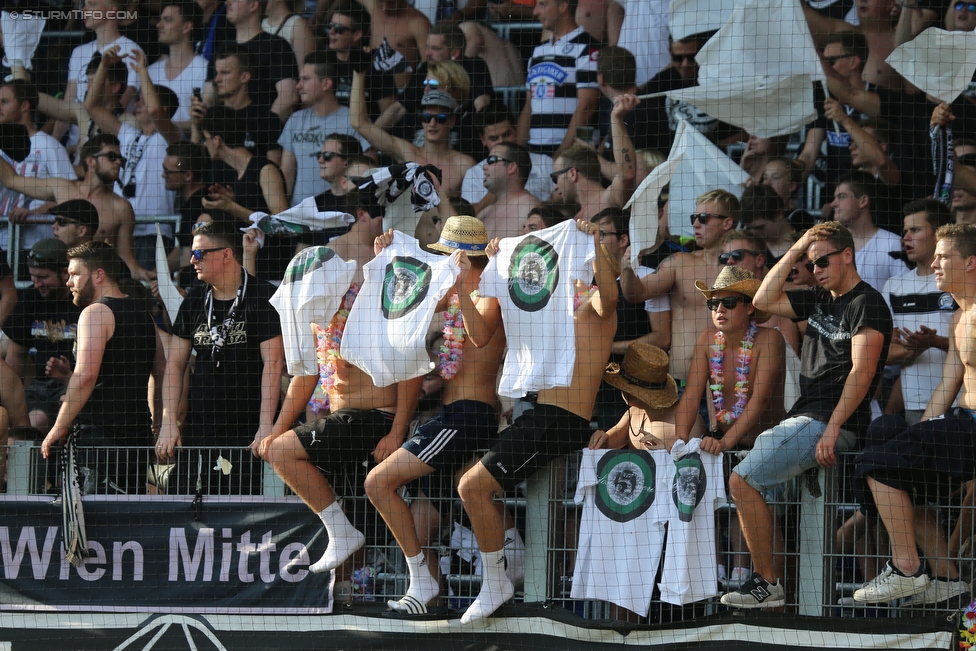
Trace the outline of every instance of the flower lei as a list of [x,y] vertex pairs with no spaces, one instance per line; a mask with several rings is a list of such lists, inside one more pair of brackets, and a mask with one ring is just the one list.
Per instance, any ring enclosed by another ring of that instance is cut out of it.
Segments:
[[[448,380],[454,378],[459,371],[465,334],[463,318],[460,309],[459,295],[456,290],[451,292],[448,309],[443,313],[445,320],[442,330],[443,336],[443,342],[438,353],[439,359],[439,371],[442,378]],[[476,300],[475,296],[473,292],[472,299]]]
[[358,294],[359,287],[353,283],[343,297],[339,309],[333,317],[325,331],[316,326],[316,355],[318,362],[320,380],[317,384],[309,405],[315,414],[329,411],[328,391],[335,383],[334,375],[336,371],[342,336],[350,310]]
[[735,364],[736,380],[734,387],[734,394],[737,399],[731,410],[726,410],[724,404],[724,373],[723,369],[725,344],[725,336],[723,332],[717,330],[714,337],[714,343],[711,347],[714,353],[709,359],[711,383],[709,387],[712,393],[717,422],[727,424],[732,424],[741,416],[745,408],[748,397],[748,376],[750,369],[755,339],[758,329],[756,321],[752,319],[747,330],[745,339],[741,341]]

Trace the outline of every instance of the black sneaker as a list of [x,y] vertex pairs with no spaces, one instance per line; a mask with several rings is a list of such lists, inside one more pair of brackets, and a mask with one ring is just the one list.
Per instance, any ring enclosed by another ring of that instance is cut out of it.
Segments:
[[725,594],[721,598],[721,603],[728,606],[745,609],[770,608],[785,606],[785,591],[779,581],[775,584],[771,584],[754,571],[751,577],[736,591]]

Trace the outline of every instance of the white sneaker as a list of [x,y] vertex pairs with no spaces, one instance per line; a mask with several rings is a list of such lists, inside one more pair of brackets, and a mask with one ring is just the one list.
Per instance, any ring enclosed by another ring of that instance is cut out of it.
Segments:
[[913,576],[907,576],[896,570],[889,560],[882,573],[855,592],[853,596],[854,600],[860,603],[887,603],[901,598],[908,597],[925,592],[930,580],[924,572],[924,565],[920,565],[918,570]]
[[954,605],[949,602],[958,602],[961,596],[968,596],[970,592],[970,585],[959,579],[934,579],[928,585],[925,591],[906,601],[903,605],[907,607],[918,607],[926,605]]

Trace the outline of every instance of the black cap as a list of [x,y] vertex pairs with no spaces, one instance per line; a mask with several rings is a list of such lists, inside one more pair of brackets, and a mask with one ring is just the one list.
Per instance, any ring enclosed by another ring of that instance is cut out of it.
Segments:
[[88,201],[81,199],[75,199],[63,202],[54,207],[50,212],[54,215],[76,222],[87,227],[89,236],[94,236],[98,227],[99,219],[97,209]]
[[57,239],[49,238],[40,240],[34,244],[26,255],[28,267],[40,267],[58,270],[68,266],[68,248],[65,243]]

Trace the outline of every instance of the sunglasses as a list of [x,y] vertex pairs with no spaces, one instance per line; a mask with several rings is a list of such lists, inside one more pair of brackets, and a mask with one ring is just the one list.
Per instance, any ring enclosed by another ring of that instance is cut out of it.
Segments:
[[727,310],[734,310],[740,303],[748,305],[752,301],[743,297],[733,296],[729,296],[719,299],[714,298],[706,300],[706,305],[710,311],[717,311],[720,305]]
[[813,273],[815,266],[824,269],[829,268],[829,258],[834,255],[842,253],[847,249],[842,249],[840,250],[833,251],[819,257],[812,261],[807,261],[804,265],[808,272]]
[[114,152],[101,152],[103,153],[92,154],[91,157],[96,159],[101,157],[105,157],[109,161],[113,163],[121,160],[122,165],[124,166],[127,160],[121,155]]
[[552,183],[554,184],[558,183],[558,178],[562,175],[575,168],[571,166],[551,173],[550,176]]
[[338,35],[342,35],[346,33],[350,28],[342,24],[330,22],[327,27],[329,31],[334,31]]
[[955,11],[960,11],[965,10],[971,13],[976,13],[976,3],[957,2],[954,6]]
[[837,61],[855,56],[856,55],[850,54],[843,54],[845,55],[826,56],[825,59],[829,65],[833,66]]
[[60,227],[64,227],[70,225],[79,225],[80,223],[79,221],[66,219],[57,215],[55,218],[55,224]]
[[436,119],[437,123],[442,125],[447,122],[450,115],[446,113],[436,113],[421,112],[419,115],[420,119],[423,124],[429,123],[431,119]]
[[742,249],[737,249],[732,251],[723,253],[718,256],[718,260],[721,265],[728,265],[729,261],[740,262],[748,255],[756,256],[760,253],[752,250]]
[[491,165],[495,164],[499,162],[509,163],[513,163],[516,161],[512,161],[503,158],[497,155],[490,155],[486,160],[486,165]]
[[694,61],[696,54],[672,54],[671,57],[673,62],[678,63],[685,61]]
[[710,218],[725,219],[727,216],[716,213],[709,213],[694,213],[690,215],[691,225],[694,226],[697,222],[703,225],[707,224],[707,223]]
[[423,80],[423,86],[430,89],[437,89],[441,83],[436,79]]
[[329,162],[335,158],[340,158],[345,159],[349,157],[345,155],[335,152],[324,152],[320,151],[312,154],[316,159],[320,160],[324,160],[325,162]]
[[191,260],[195,262],[199,262],[203,260],[207,254],[212,252],[221,251],[229,247],[215,247],[217,248],[199,249],[195,249],[191,251]]

